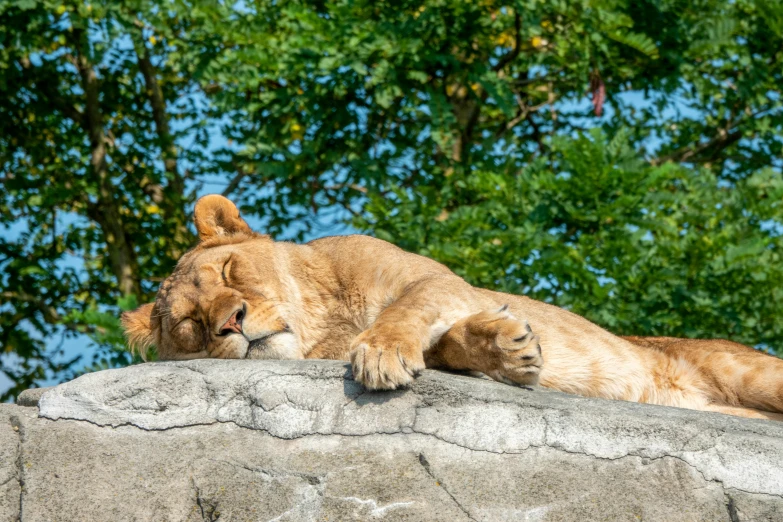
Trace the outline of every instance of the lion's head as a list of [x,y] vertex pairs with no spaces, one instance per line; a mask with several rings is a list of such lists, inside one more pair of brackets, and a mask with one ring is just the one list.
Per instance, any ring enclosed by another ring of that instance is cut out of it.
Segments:
[[130,346],[144,356],[149,346],[156,345],[160,359],[227,358],[260,358],[293,359],[304,358],[295,331],[296,310],[289,297],[296,294],[295,283],[288,278],[279,276],[285,263],[285,252],[267,236],[255,233],[240,216],[238,208],[223,196],[211,195],[200,199],[195,206],[195,222],[201,242],[181,258],[171,276],[162,283],[154,302],[122,315],[122,322]]

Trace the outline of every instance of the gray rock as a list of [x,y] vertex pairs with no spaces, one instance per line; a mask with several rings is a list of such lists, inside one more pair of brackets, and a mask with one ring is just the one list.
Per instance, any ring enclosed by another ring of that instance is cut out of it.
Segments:
[[51,387],[42,387],[40,388],[34,388],[25,390],[20,393],[16,400],[16,404],[20,406],[31,407],[37,407],[42,394],[51,389]]
[[20,430],[21,423],[19,417],[22,412],[8,411],[6,405],[0,405],[0,454],[0,521],[14,521],[18,519],[20,504],[21,489],[22,485],[20,471],[21,464],[20,457],[22,432]]
[[550,391],[519,388],[462,376],[426,371],[408,390],[368,393],[352,380],[344,363],[320,361],[199,361],[148,364],[89,374],[45,392],[37,410],[2,405],[0,481],[7,476],[0,515],[25,520],[611,520],[783,520],[783,424],[616,401],[580,398]]

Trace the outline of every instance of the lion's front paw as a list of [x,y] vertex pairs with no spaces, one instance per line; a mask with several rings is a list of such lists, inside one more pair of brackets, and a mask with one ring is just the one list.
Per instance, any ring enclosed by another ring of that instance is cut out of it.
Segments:
[[527,322],[516,318],[505,307],[496,312],[484,312],[473,316],[469,324],[472,331],[485,337],[489,342],[489,347],[492,354],[491,359],[493,363],[488,375],[496,380],[503,381],[509,380],[518,384],[536,384],[543,364],[543,359],[538,336],[534,334]]
[[369,330],[359,335],[352,344],[351,353],[351,360],[354,378],[370,390],[392,390],[410,383],[419,372],[425,368],[422,348],[415,340],[396,335],[378,335]]

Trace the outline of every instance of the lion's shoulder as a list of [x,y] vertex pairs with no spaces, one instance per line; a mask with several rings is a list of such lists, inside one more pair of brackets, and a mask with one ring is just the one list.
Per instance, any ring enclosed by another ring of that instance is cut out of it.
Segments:
[[328,261],[332,269],[343,283],[356,285],[367,290],[387,292],[388,288],[403,288],[416,281],[433,276],[445,276],[457,277],[444,265],[424,256],[406,251],[390,242],[369,236],[356,234],[352,235],[324,237],[310,242],[304,246],[317,252],[319,259]]

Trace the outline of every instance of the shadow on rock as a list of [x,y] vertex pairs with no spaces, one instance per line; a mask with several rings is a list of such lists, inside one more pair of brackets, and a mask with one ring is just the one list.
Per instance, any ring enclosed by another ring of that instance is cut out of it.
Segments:
[[369,404],[379,405],[408,393],[407,387],[391,391],[388,390],[376,391],[367,390],[363,385],[354,379],[350,363],[345,366],[346,371],[343,376],[343,383],[344,393],[347,400],[346,404],[355,404],[360,407]]

